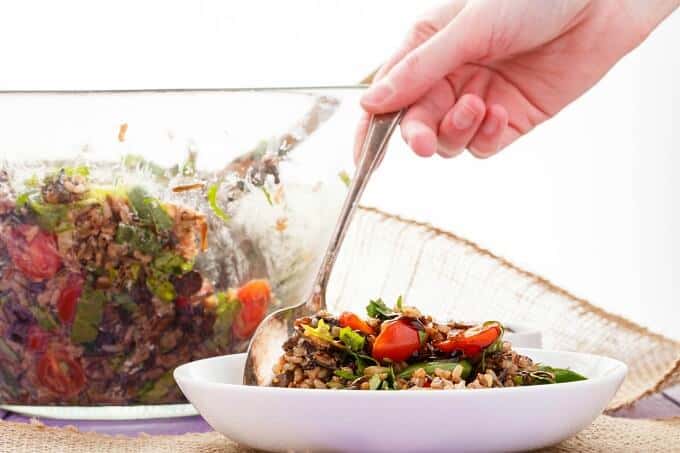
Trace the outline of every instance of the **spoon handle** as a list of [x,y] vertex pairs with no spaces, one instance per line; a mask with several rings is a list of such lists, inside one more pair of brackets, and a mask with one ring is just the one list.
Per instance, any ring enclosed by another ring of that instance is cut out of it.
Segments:
[[314,312],[325,308],[325,291],[336,256],[342,243],[351,220],[360,199],[374,169],[382,160],[389,140],[403,114],[403,110],[393,113],[375,115],[371,117],[367,133],[362,146],[360,161],[350,184],[348,193],[330,242],[314,284],[313,295],[308,302],[310,311]]

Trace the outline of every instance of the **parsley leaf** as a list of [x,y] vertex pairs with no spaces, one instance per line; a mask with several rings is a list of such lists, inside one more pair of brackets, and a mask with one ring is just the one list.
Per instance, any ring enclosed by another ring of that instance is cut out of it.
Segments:
[[396,313],[387,306],[381,298],[376,300],[371,300],[366,308],[367,313],[369,317],[380,319],[390,319],[398,316],[398,313]]

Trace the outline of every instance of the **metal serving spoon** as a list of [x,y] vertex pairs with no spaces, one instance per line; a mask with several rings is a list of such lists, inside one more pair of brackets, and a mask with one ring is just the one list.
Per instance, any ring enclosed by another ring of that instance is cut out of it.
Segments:
[[359,200],[373,171],[384,155],[388,141],[401,118],[403,111],[394,113],[376,115],[371,118],[366,137],[362,146],[361,158],[351,184],[336,227],[314,283],[312,293],[308,299],[296,305],[282,309],[272,313],[262,321],[251,340],[245,365],[243,381],[245,385],[269,385],[273,377],[273,367],[281,353],[281,345],[294,333],[294,320],[309,315],[326,308],[326,287],[339,250]]

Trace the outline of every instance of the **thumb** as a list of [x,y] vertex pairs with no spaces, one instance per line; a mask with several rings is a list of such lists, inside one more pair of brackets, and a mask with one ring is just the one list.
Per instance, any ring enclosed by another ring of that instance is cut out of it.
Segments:
[[474,57],[483,53],[485,49],[479,48],[486,41],[475,35],[475,27],[468,26],[469,18],[464,9],[461,13],[428,40],[409,52],[380,79],[371,86],[362,97],[361,102],[363,108],[370,113],[376,114],[396,111],[412,104],[430,90],[435,83],[454,70]]

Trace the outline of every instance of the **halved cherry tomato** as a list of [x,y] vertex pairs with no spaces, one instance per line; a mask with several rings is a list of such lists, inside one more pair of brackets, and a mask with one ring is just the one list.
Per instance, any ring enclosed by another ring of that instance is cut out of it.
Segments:
[[49,334],[36,325],[33,325],[29,328],[26,340],[26,345],[27,349],[38,352],[44,352],[46,348]]
[[81,364],[64,351],[59,349],[48,350],[40,359],[37,365],[37,373],[39,382],[53,392],[59,395],[68,397],[77,395],[84,388],[86,380]]
[[343,312],[339,318],[339,323],[341,327],[349,327],[354,330],[359,331],[365,334],[370,335],[374,334],[374,330],[364,321],[355,314],[350,312]]
[[[15,267],[32,280],[39,281],[47,279],[53,276],[58,271],[61,266],[61,261],[57,251],[56,241],[53,235],[38,229],[37,232],[30,231],[38,227],[29,225],[19,225],[11,230],[9,234],[9,239],[6,244],[10,257]],[[26,240],[28,236],[32,239],[30,241]]]
[[493,324],[478,326],[468,329],[452,338],[439,342],[434,345],[439,351],[450,353],[458,350],[468,357],[473,357],[478,355],[485,348],[491,345],[500,337],[502,330],[499,324],[493,323]]
[[396,319],[398,320],[383,323],[382,330],[376,339],[373,346],[372,355],[375,359],[381,361],[386,358],[396,361],[403,361],[407,359],[420,349],[421,345],[418,330],[406,319]]
[[260,322],[264,319],[271,297],[271,290],[268,282],[264,278],[250,281],[238,289],[236,296],[240,303],[241,307],[234,320],[232,327],[232,331],[235,337],[242,340],[248,338],[253,334]]
[[83,277],[79,274],[70,274],[66,280],[65,286],[61,290],[57,303],[57,309],[60,320],[64,323],[71,323],[75,316],[77,304],[82,292],[84,281]]

